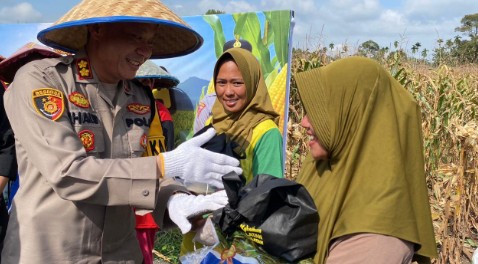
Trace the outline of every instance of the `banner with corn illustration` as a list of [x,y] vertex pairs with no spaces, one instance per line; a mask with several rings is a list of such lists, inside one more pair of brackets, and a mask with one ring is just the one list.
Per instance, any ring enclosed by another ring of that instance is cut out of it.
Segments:
[[[242,13],[222,14],[182,17],[186,22],[204,38],[204,44],[198,51],[182,57],[163,60],[156,60],[155,62],[165,67],[182,82],[176,88],[171,90],[173,99],[177,106],[173,114],[177,144],[193,136],[193,128],[194,120],[203,105],[202,99],[209,95],[214,94],[214,87],[212,82],[213,68],[218,57],[222,54],[224,44],[231,40],[244,40],[251,44],[253,55],[259,60],[268,89],[271,100],[275,109],[280,115],[280,122],[279,127],[286,143],[288,113],[291,49],[292,49],[293,11],[289,10],[279,10],[275,11],[265,11]],[[184,100],[191,100],[185,104]]]

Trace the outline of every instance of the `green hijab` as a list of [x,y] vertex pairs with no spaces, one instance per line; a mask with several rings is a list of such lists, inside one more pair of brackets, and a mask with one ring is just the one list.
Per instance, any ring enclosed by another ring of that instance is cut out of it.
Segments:
[[329,154],[329,160],[316,161],[309,154],[303,164],[297,181],[305,186],[314,198],[320,217],[317,253],[315,257],[315,263],[324,263],[331,240],[348,234],[361,233],[375,233],[397,237],[415,243],[415,260],[426,263],[437,254],[425,176],[421,126],[421,112],[415,100],[390,74],[375,61],[359,57],[349,57],[320,68],[297,74],[296,79],[300,97],[308,117],[319,140]]
[[226,112],[218,99],[213,106],[212,111],[212,124],[218,134],[225,133],[231,139],[240,145],[237,153],[242,153],[248,147],[252,134],[252,129],[261,122],[271,118],[277,124],[279,119],[279,115],[275,111],[272,105],[263,76],[262,76],[260,64],[250,51],[240,48],[232,48],[223,53],[216,63],[214,70],[213,80],[215,85],[219,69],[225,59],[230,55],[241,72],[246,88],[246,94],[247,98],[245,107],[242,111],[235,113]]

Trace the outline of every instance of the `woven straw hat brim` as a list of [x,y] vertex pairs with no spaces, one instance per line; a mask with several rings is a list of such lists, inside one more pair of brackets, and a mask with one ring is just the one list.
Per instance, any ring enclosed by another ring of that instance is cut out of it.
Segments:
[[134,78],[139,79],[146,78],[150,78],[154,79],[154,83],[155,83],[154,87],[163,88],[170,88],[174,87],[178,85],[180,81],[176,78],[172,76],[166,75],[140,75],[142,76],[137,76]]
[[59,57],[62,55],[47,47],[34,43],[28,43],[23,46],[12,54],[12,55],[0,62],[0,80],[9,83],[13,81],[16,71],[22,66],[31,61],[44,58],[54,58]]
[[71,53],[75,53],[82,49],[87,41],[87,25],[101,23],[140,23],[157,24],[159,27],[159,33],[153,43],[153,50],[151,59],[168,58],[186,55],[200,48],[203,42],[203,38],[180,18],[158,0],[104,0],[100,1],[96,0],[84,0],[72,9],[55,23],[54,25],[39,32],[37,36],[38,40],[48,46]]

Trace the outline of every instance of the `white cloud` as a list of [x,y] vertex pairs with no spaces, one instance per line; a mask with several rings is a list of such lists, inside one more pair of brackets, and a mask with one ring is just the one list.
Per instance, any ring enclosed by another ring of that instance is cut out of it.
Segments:
[[[459,34],[453,30],[460,25],[460,20],[464,15],[478,12],[476,1],[462,0],[401,0],[392,3],[384,0],[318,0],[314,2],[316,7],[306,10],[299,8],[301,1],[296,1],[290,4],[292,9],[296,10],[296,26],[294,30],[293,45],[299,48],[311,48],[315,46],[328,47],[329,43],[334,43],[337,49],[346,44],[352,49],[367,40],[372,40],[376,42],[382,47],[389,47],[393,49],[393,42],[398,41],[401,48],[409,50],[413,44],[420,42],[423,48],[431,50],[437,47],[437,39],[448,40]],[[284,2],[280,0],[263,1],[268,2]]]
[[2,7],[0,10],[0,23],[11,22],[23,23],[34,22],[39,22],[42,18],[42,14],[33,8],[33,6],[29,3],[24,2],[12,7]]
[[225,2],[221,0],[201,0],[198,4],[199,9],[203,11],[202,14],[204,14],[207,10],[212,9],[223,11],[227,13],[237,13],[244,12],[259,11],[259,10],[255,5],[251,4],[247,1],[229,1]]
[[332,15],[343,20],[353,22],[359,20],[371,20],[377,17],[380,13],[380,6],[378,0],[363,0],[359,1],[353,0],[335,0],[323,5],[330,11],[330,15]]
[[435,21],[441,21],[450,19],[458,17],[462,18],[464,15],[476,13],[478,12],[478,6],[476,0],[410,0],[406,0],[405,3],[404,13],[411,17],[413,17]]
[[173,5],[173,8],[177,10],[183,9],[184,7],[184,6],[180,4],[177,4]]
[[290,0],[262,0],[260,4],[261,9],[264,10],[293,10],[297,12],[313,12],[317,10],[315,3],[317,1],[311,0],[294,1],[292,5]]

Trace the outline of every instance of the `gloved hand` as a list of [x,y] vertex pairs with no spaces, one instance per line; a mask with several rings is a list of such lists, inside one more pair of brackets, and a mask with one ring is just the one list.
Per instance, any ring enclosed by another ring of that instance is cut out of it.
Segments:
[[203,213],[214,211],[218,209],[223,207],[228,204],[228,198],[224,190],[208,195],[198,195],[198,196],[181,193],[176,194],[170,197],[167,204],[169,215],[171,219],[180,229],[183,235],[190,231],[192,226],[188,218],[199,215]]
[[201,146],[210,140],[216,133],[214,129],[210,128],[204,133],[181,144],[174,150],[160,154],[163,157],[164,167],[163,175],[166,177],[173,177],[177,176],[189,182],[201,182],[210,184],[219,188],[223,188],[222,176],[234,170],[238,174],[242,174],[242,170],[239,166],[239,161],[232,157],[223,154],[217,153],[201,148]]

